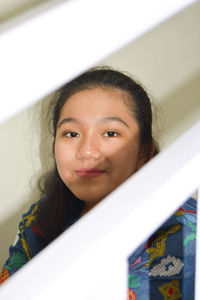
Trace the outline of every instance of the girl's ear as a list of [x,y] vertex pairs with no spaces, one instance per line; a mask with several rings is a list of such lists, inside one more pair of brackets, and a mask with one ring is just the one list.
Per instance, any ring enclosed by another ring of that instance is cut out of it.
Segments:
[[156,149],[154,141],[152,140],[151,144],[146,144],[142,145],[140,151],[137,164],[136,168],[136,172],[138,170],[152,158],[153,158]]
[[141,150],[143,149],[141,149],[139,154],[138,161],[136,166],[136,170],[134,171],[138,171],[146,162],[147,161],[145,153]]

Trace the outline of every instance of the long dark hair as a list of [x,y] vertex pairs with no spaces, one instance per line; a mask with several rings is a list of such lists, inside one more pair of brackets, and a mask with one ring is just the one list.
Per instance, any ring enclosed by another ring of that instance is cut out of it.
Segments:
[[[119,91],[128,99],[128,104],[133,113],[133,116],[136,120],[140,129],[140,146],[144,154],[145,160],[142,162],[145,163],[158,153],[158,148],[152,136],[152,113],[150,100],[146,92],[141,85],[130,77],[120,72],[105,67],[92,69],[85,73],[84,73],[65,85],[55,94],[55,98],[51,102],[49,106],[49,111],[51,118],[54,138],[54,142],[56,134],[58,120],[63,106],[69,97],[78,92],[86,89],[101,88],[107,88]],[[61,233],[75,220],[79,217],[84,206],[84,202],[76,198],[63,182],[59,175],[55,164],[54,169],[46,176],[41,178],[39,182],[39,187],[41,192],[41,196],[44,200],[40,201],[36,221],[37,228],[39,232],[48,244]],[[53,152],[54,150],[54,143],[53,144]]]

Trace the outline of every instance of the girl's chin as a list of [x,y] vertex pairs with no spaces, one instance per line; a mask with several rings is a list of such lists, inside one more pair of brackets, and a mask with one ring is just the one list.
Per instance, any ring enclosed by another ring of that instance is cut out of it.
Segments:
[[[96,203],[96,204],[100,202],[101,201],[113,191],[110,189],[106,191],[105,190],[103,194],[102,191],[101,191],[97,191],[100,189],[96,189],[94,187],[92,188],[88,188],[88,189],[84,191],[79,189],[71,189],[71,192],[79,199],[85,202],[86,203]],[[101,189],[102,190],[102,187]]]

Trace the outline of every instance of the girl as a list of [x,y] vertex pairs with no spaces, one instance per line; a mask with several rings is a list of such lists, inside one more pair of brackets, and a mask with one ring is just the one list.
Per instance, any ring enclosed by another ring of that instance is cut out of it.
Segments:
[[[131,78],[117,71],[103,68],[98,68],[89,71],[68,83],[58,92],[56,97],[50,105],[54,135],[53,150],[55,161],[54,168],[43,181],[41,188],[41,200],[34,204],[27,213],[23,215],[16,242],[10,248],[10,256],[3,268],[0,281],[4,281],[83,215],[98,203],[158,153],[158,148],[152,136],[152,115],[149,97],[142,87]],[[179,211],[166,222],[160,230],[143,245],[129,257],[129,284],[128,289],[129,299],[191,299],[194,278],[195,220],[195,203],[194,199],[189,199]]]

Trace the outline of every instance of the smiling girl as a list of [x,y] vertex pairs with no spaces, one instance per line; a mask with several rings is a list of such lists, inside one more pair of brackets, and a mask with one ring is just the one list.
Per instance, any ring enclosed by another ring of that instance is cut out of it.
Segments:
[[58,122],[55,141],[55,157],[57,169],[61,179],[76,197],[84,201],[86,210],[100,201],[131,175],[135,172],[139,161],[140,143],[138,123],[133,119],[132,114],[128,107],[124,104],[123,95],[118,91],[108,89],[94,88],[87,90],[81,91],[69,97],[67,102],[63,106]]
[[[50,105],[54,135],[53,151],[55,164],[53,169],[43,180],[41,187],[41,200],[34,204],[23,217],[19,227],[19,233],[15,244],[10,247],[10,256],[3,268],[0,281],[4,281],[83,215],[102,200],[158,153],[158,148],[152,136],[152,117],[151,104],[147,94],[140,84],[121,72],[104,68],[97,68],[84,73],[61,88]],[[155,235],[129,257],[129,299],[177,299],[183,296],[183,283],[193,288],[194,270],[189,275],[185,276],[183,265],[187,265],[187,259],[183,262],[183,241],[195,225],[195,203],[194,199],[189,199],[182,208],[181,212],[172,216]],[[190,258],[190,266],[194,265],[195,249],[194,239],[185,243],[185,250]],[[192,293],[184,292],[188,300]],[[171,271],[167,272],[166,263]]]

